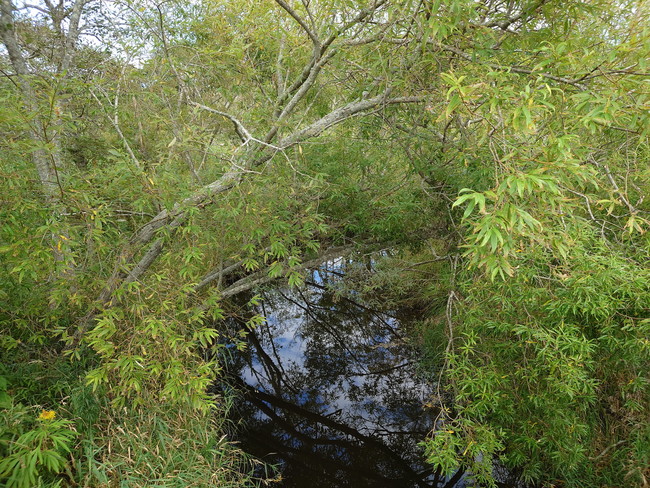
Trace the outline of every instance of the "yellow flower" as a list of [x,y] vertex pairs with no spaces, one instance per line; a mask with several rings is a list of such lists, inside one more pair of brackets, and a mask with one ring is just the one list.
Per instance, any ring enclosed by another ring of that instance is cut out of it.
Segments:
[[56,416],[56,412],[52,410],[43,410],[37,419],[42,420],[53,420]]

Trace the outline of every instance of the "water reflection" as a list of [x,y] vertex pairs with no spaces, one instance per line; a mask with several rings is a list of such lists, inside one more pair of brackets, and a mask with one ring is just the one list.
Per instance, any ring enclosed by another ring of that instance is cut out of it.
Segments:
[[242,448],[267,462],[280,465],[284,487],[452,486],[456,479],[442,483],[421,459],[422,454],[417,444],[432,427],[434,412],[423,410],[422,405],[429,396],[431,386],[416,377],[413,352],[405,343],[398,316],[373,310],[351,298],[336,297],[329,288],[341,278],[336,267],[314,271],[306,287],[297,291],[278,289],[264,292],[260,312],[268,319],[250,337],[250,347],[246,352],[234,358],[229,369],[232,381],[244,393],[235,415],[246,420],[245,429],[240,432]]

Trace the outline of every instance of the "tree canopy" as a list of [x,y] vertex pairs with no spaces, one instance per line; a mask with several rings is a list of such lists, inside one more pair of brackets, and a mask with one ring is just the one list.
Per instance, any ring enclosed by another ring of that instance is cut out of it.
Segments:
[[[422,442],[429,462],[446,475],[467,467],[479,485],[494,486],[494,464],[504,465],[527,482],[556,486],[645,486],[650,475],[650,308],[649,241],[650,5],[645,1],[465,0],[205,0],[186,2],[63,0],[31,3],[0,0],[0,125],[2,160],[0,187],[0,342],[4,363],[0,372],[0,477],[10,486],[69,484],[110,487],[122,479],[138,487],[160,479],[160,486],[243,486],[250,482],[241,467],[245,457],[222,436],[228,399],[207,393],[221,371],[219,351],[231,343],[244,348],[246,331],[265,320],[257,315],[235,333],[221,326],[224,318],[240,312],[233,299],[275,280],[302,287],[305,270],[342,255],[390,248],[385,303],[423,303],[422,357],[439,357],[424,363],[438,383],[431,402],[440,412],[435,430]],[[37,420],[34,407],[46,409]]]

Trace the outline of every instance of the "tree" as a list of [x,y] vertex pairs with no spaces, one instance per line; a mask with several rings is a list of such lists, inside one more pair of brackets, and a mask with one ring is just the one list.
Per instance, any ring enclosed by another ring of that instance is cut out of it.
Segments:
[[[61,220],[61,215],[66,212],[60,194],[61,190],[58,172],[62,169],[60,142],[61,122],[60,118],[61,110],[56,93],[65,82],[80,32],[81,15],[87,0],[76,1],[69,6],[62,2],[55,6],[48,1],[44,7],[35,9],[51,21],[52,31],[47,32],[48,39],[43,41],[54,42],[54,50],[42,57],[36,53],[38,61],[44,62],[37,72],[29,63],[25,56],[25,49],[19,42],[13,4],[10,0],[3,0],[0,6],[0,34],[14,73],[12,81],[20,91],[23,104],[34,116],[29,125],[30,136],[33,142],[32,161],[37,171],[46,205],[51,209],[54,220]],[[60,262],[65,260],[64,252],[66,248],[65,237],[67,232],[64,228],[52,234],[54,259]],[[43,100],[39,92],[47,86],[40,83],[37,75],[45,72],[52,73],[57,83],[49,86],[55,91],[49,99]],[[24,24],[29,38],[31,28],[38,30],[38,25]],[[68,25],[67,30],[64,26],[65,21]]]
[[[68,358],[77,362],[65,379],[75,398],[92,399],[93,409],[72,407],[67,412],[87,427],[86,437],[99,433],[99,446],[112,443],[111,422],[121,423],[123,450],[136,439],[138,422],[161,434],[151,452],[181,439],[188,428],[209,431],[209,410],[216,402],[206,391],[220,369],[216,355],[204,351],[224,347],[214,323],[224,317],[227,298],[279,277],[299,285],[302,269],[349,251],[345,236],[327,225],[317,206],[326,183],[316,170],[308,175],[295,168],[304,154],[303,144],[352,119],[397,105],[422,102],[418,94],[403,95],[381,55],[374,69],[374,85],[344,77],[348,67],[379,43],[381,32],[397,24],[398,12],[389,10],[387,2],[376,1],[360,7],[325,5],[294,9],[284,1],[257,7],[254,13],[285,33],[270,61],[275,65],[270,77],[264,48],[278,41],[267,25],[263,30],[242,17],[239,4],[143,7],[127,3],[120,14],[142,34],[144,50],[136,53],[139,69],[120,60],[139,42],[134,34],[126,41],[112,44],[114,58],[87,44],[66,57],[65,65],[51,77],[49,52],[36,60],[28,73],[19,62],[29,49],[27,38],[19,35],[13,4],[3,2],[4,40],[13,70],[9,77],[20,77],[21,99],[42,103],[32,84],[43,79],[52,107],[65,95],[60,109],[42,113],[34,106],[21,107],[8,84],[3,87],[12,104],[5,112],[21,123],[18,130],[6,124],[2,130],[11,135],[6,170],[18,183],[5,215],[10,225],[4,230],[2,258],[9,275],[3,285],[8,305],[3,320],[3,340],[13,356],[35,357],[69,371]],[[39,148],[39,133],[24,141],[19,132],[33,116],[39,126],[50,127],[55,116],[59,129],[33,165],[59,177],[55,193],[49,183],[42,186],[43,199],[32,191],[21,155],[25,147]],[[79,27],[58,32],[67,15],[66,6],[46,4],[47,21],[35,22],[28,7],[24,23],[46,37],[59,32],[65,46],[85,32]],[[22,361],[5,372],[16,385],[16,399],[36,402]],[[154,462],[159,477],[174,465],[144,457],[131,466],[134,479],[147,479],[145,467]],[[91,23],[115,21],[115,12],[88,11],[82,1],[72,9]],[[54,235],[54,255],[65,254],[65,273],[38,239],[44,231]],[[222,45],[228,45],[232,72],[209,60]],[[115,449],[102,461],[113,470],[111,476],[127,476],[119,467],[121,451]],[[203,473],[212,458],[188,460],[186,473]],[[61,398],[47,389],[41,397],[52,409]],[[238,87],[231,93],[213,90],[216,82]],[[199,11],[203,25],[192,25],[187,18]],[[335,27],[327,23],[332,8],[339,12]],[[196,451],[194,444],[182,441],[186,453]],[[85,77],[65,78],[73,70]],[[54,154],[62,164],[49,164]],[[83,132],[95,134],[92,144]],[[193,479],[204,479],[203,474],[189,474]]]
[[[646,272],[648,210],[647,135],[647,5],[621,2],[555,2],[332,0],[255,2],[225,1],[102,4],[83,1],[21,5],[2,0],[3,73],[3,192],[1,261],[4,268],[3,345],[11,354],[65,365],[67,388],[103,413],[86,422],[108,446],[114,421],[123,424],[122,440],[137,440],[137,421],[181,439],[187,427],[176,419],[186,417],[192,429],[202,430],[215,401],[205,392],[221,366],[211,349],[223,347],[225,331],[214,325],[233,310],[227,299],[279,278],[299,287],[304,269],[356,248],[380,244],[419,252],[423,262],[449,263],[444,312],[432,320],[444,326],[450,344],[440,374],[448,386],[441,424],[426,443],[431,463],[447,472],[465,464],[481,482],[491,483],[492,461],[498,459],[530,480],[602,485],[617,477],[632,485],[643,478],[647,443],[643,417],[647,415]],[[7,370],[20,400],[35,392],[19,372],[28,362]],[[135,472],[145,480],[149,462],[162,474],[174,464],[144,457]],[[204,460],[192,457],[187,473],[210,469]],[[119,452],[105,462],[119,478]],[[92,33],[106,46],[82,40]],[[62,398],[51,390],[42,403]],[[422,288],[420,300],[435,300]]]
[[[646,110],[647,6],[638,4],[561,4],[534,2],[506,12],[497,3],[483,6],[457,1],[450,7],[438,7],[430,25],[435,34],[432,44],[451,57],[451,65],[443,74],[445,96],[439,96],[439,150],[434,162],[444,161],[451,169],[442,175],[442,185],[452,173],[458,195],[452,206],[463,212],[461,249],[468,269],[458,273],[458,287],[449,293],[446,324],[449,340],[446,369],[453,410],[442,410],[441,427],[426,443],[430,461],[450,473],[461,464],[469,467],[480,481],[490,484],[495,460],[521,472],[524,480],[580,486],[637,486],[647,478],[648,441],[645,425],[647,389],[647,352],[644,337],[647,333],[647,282],[646,269],[648,210],[644,195],[647,191],[648,116]],[[442,174],[438,165],[415,159],[425,176],[435,182]]]

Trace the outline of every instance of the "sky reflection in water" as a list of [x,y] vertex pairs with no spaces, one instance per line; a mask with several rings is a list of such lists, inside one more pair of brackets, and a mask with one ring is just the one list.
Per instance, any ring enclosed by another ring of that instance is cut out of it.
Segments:
[[431,387],[416,376],[413,352],[405,343],[398,318],[392,315],[373,311],[363,304],[344,298],[335,299],[326,288],[340,279],[325,269],[311,275],[312,285],[303,290],[277,289],[265,292],[260,311],[268,320],[250,338],[248,351],[233,359],[230,370],[245,399],[239,402],[236,415],[246,421],[245,428],[240,432],[242,448],[266,461],[282,466],[283,487],[439,486],[426,464],[422,462],[418,445],[433,425],[432,412],[423,410],[422,405],[430,395]]

